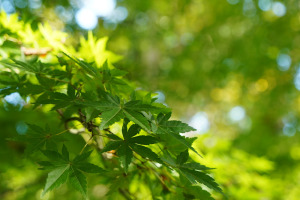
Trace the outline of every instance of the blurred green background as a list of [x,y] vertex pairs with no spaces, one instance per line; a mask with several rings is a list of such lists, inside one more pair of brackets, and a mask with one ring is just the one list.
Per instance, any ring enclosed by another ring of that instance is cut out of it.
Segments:
[[[296,0],[277,1],[269,0],[162,0],[158,1],[108,0],[51,0],[0,0],[0,6],[7,13],[18,13],[21,20],[28,21],[34,26],[39,22],[47,22],[55,29],[68,32],[70,45],[76,46],[79,36],[87,34],[87,30],[92,30],[97,37],[109,36],[107,48],[124,57],[115,66],[130,72],[127,78],[135,82],[140,88],[157,92],[159,100],[172,108],[176,117],[197,128],[197,132],[188,134],[198,136],[195,147],[205,155],[200,161],[216,168],[212,174],[231,200],[296,200],[300,198],[300,126],[299,122],[300,108],[300,2]],[[35,199],[29,191],[39,191],[45,177],[41,177],[34,164],[24,160],[21,165],[13,166],[19,161],[21,149],[14,143],[8,143],[4,139],[0,141],[1,168],[9,169],[8,173],[0,173],[0,198],[15,199]],[[2,106],[0,112],[1,139],[16,133],[16,128],[21,126],[19,119],[30,118],[32,113],[16,111],[9,116]],[[5,155],[12,150],[16,155],[9,158]],[[95,198],[97,198],[97,189],[93,189]],[[4,105],[8,99],[2,99]],[[222,199],[221,195],[215,198]]]

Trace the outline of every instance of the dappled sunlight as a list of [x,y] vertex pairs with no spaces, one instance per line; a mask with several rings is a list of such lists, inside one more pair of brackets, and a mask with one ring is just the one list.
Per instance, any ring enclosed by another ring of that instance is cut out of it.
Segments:
[[[203,159],[190,150],[193,159],[203,164],[217,169],[208,170],[210,175],[221,185],[230,200],[264,200],[279,199],[298,200],[300,193],[300,152],[300,20],[299,5],[298,1],[256,0],[248,0],[132,1],[104,0],[70,0],[57,1],[35,0],[0,0],[0,8],[4,11],[0,15],[0,58],[7,62],[12,58],[33,63],[38,59],[48,64],[37,73],[45,79],[41,79],[30,70],[26,76],[20,75],[22,70],[6,68],[0,62],[0,92],[1,98],[0,119],[1,128],[0,157],[9,164],[0,166],[0,188],[6,188],[4,197],[8,199],[39,199],[42,193],[41,184],[47,178],[30,162],[23,162],[16,164],[25,150],[26,142],[20,144],[16,141],[12,140],[12,136],[26,137],[30,132],[29,122],[47,122],[46,114],[52,120],[48,123],[51,128],[69,128],[70,135],[81,138],[69,144],[72,150],[81,151],[76,142],[86,142],[87,146],[102,147],[107,144],[106,138],[90,141],[91,135],[87,131],[89,120],[94,116],[103,114],[97,109],[84,108],[80,111],[89,117],[85,125],[78,121],[80,114],[73,114],[74,108],[66,109],[66,117],[61,115],[60,111],[66,108],[53,109],[53,104],[42,105],[57,90],[67,95],[66,77],[75,76],[69,83],[79,90],[74,95],[77,103],[82,97],[99,104],[97,97],[93,93],[100,90],[111,91],[113,96],[119,91],[127,97],[118,106],[122,109],[126,101],[130,98],[157,105],[163,110],[160,119],[173,109],[171,120],[181,119],[195,130],[179,134],[191,141],[196,139],[192,146],[203,155]],[[167,185],[173,181],[160,174],[152,174],[148,181],[141,184],[138,177],[133,178],[132,184],[126,183],[129,188],[125,193],[136,193],[138,199],[156,198],[151,192],[158,188],[158,193],[169,192],[163,184]],[[158,136],[151,130],[160,125],[155,121],[159,113],[155,108],[153,117],[148,110],[140,112],[149,122],[144,128],[150,128],[151,135],[172,143],[164,149],[155,145],[154,149],[155,153],[162,154],[169,148],[177,149],[173,159],[187,147],[173,139],[162,134]],[[59,60],[61,66],[53,69],[53,64],[63,57],[62,51],[79,58],[78,61],[86,60],[86,65],[95,67],[97,76],[108,76],[101,80],[95,81],[90,74],[79,68],[71,61]],[[97,175],[88,177],[91,181],[90,188],[91,198],[104,198],[112,188]],[[48,194],[43,198],[50,200],[62,195],[75,199],[79,198],[78,194],[72,193],[68,186],[63,186],[52,194]],[[102,156],[95,151],[90,159],[103,167],[101,159],[112,161],[120,156],[113,150]],[[112,125],[110,131],[122,138],[122,120]],[[127,174],[112,186],[119,185],[132,174]],[[153,169],[164,169],[162,164],[153,162]],[[98,128],[103,121],[99,117],[93,121]],[[222,196],[213,191],[213,197],[218,200],[223,200]],[[83,84],[99,84],[94,87],[84,89]],[[124,87],[129,81],[135,92]],[[159,184],[147,187],[154,180],[158,180]],[[114,81],[117,86],[110,88],[109,81]],[[107,61],[108,72],[101,70]],[[107,127],[102,127],[100,134],[105,133]],[[148,131],[141,131],[140,135],[148,135]],[[30,97],[26,94],[30,90],[34,91]],[[144,89],[154,92],[147,95]],[[141,173],[150,169],[140,168]],[[57,119],[63,119],[57,127]],[[173,172],[176,178],[180,177],[177,172]],[[43,103],[32,104],[38,100]],[[109,72],[116,67],[117,71]],[[58,76],[51,80],[52,75]],[[0,190],[0,200],[3,195]],[[11,154],[11,159],[6,157]]]

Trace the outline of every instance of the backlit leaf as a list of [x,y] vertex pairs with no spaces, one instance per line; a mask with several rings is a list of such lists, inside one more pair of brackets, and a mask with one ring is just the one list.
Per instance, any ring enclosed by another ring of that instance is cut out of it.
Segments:
[[85,175],[75,168],[73,167],[71,167],[70,170],[70,175],[69,180],[71,185],[77,190],[85,197],[87,196],[87,183]]
[[66,182],[69,174],[70,172],[70,166],[68,165],[64,165],[58,168],[57,168],[49,173],[48,176],[44,190],[42,194],[43,195],[45,195],[47,192],[52,190],[58,187],[62,184]]
[[129,172],[128,171],[128,167],[131,162],[133,155],[132,151],[129,147],[129,146],[123,144],[118,150],[118,154],[120,161],[122,164],[124,168],[125,173]]

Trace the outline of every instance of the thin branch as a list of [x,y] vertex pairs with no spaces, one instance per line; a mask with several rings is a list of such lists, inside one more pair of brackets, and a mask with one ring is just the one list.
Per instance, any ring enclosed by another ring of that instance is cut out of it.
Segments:
[[132,199],[129,192],[128,191],[124,191],[124,189],[119,188],[119,192],[123,195],[124,198],[128,200],[132,200]]
[[88,144],[93,138],[93,134],[86,143],[80,152],[81,155],[82,153]]
[[63,113],[60,109],[56,109],[56,112],[63,118],[64,118]]
[[[68,131],[70,131],[71,128],[69,128],[56,134],[55,135],[55,136],[60,135]],[[76,127],[75,125],[74,128]],[[78,126],[78,125],[77,124],[77,126]]]

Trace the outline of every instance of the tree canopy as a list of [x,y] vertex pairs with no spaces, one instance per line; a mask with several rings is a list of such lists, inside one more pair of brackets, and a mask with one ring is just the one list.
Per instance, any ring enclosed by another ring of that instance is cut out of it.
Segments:
[[[154,198],[161,195],[161,199],[226,199],[292,199],[296,199],[300,196],[299,177],[299,162],[300,156],[299,137],[300,91],[299,38],[298,33],[300,29],[299,6],[298,1],[248,0],[204,1],[200,0],[174,1],[106,1],[114,3],[104,11],[81,1],[19,1],[5,0],[0,3],[7,14],[1,12],[0,22],[1,96],[2,100],[0,114],[1,132],[0,153],[0,197],[11,199],[38,199],[41,192],[58,188],[47,194],[51,200],[61,194],[70,199],[88,195],[90,199],[109,198]],[[115,167],[117,175],[106,172]],[[79,16],[89,17],[83,22]],[[70,187],[66,184],[57,187],[68,180]],[[185,138],[180,135],[198,137]],[[94,28],[91,20],[96,19]],[[38,166],[47,171],[37,170]],[[74,193],[72,187],[80,191]]]

